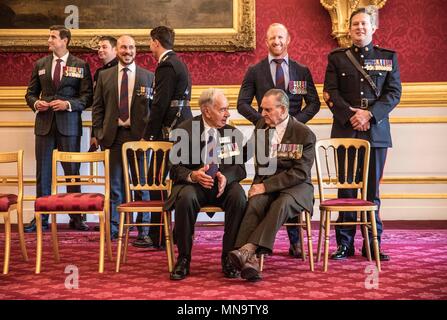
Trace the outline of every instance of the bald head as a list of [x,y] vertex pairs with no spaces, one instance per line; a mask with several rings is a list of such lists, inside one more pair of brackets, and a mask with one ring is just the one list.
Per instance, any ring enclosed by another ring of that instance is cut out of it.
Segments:
[[117,55],[119,60],[121,64],[126,66],[131,64],[133,63],[135,58],[136,52],[135,40],[131,36],[127,35],[123,35],[118,38],[117,43]]
[[287,49],[290,42],[290,37],[287,28],[283,25],[279,23],[274,23],[269,26],[266,35],[266,44],[268,48],[269,52],[274,58],[279,59],[284,58],[287,54]]

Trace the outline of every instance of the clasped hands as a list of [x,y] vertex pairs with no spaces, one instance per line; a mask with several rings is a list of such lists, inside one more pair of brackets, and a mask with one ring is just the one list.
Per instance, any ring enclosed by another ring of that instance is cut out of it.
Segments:
[[50,108],[52,108],[54,112],[55,111],[64,111],[68,109],[68,102],[63,100],[57,99],[59,100],[54,100],[50,102],[48,102],[41,100],[38,101],[35,106],[38,111],[42,112],[46,111]]
[[[190,177],[193,182],[198,183],[202,186],[207,189],[211,189],[213,187],[214,183],[214,179],[210,176],[205,173],[209,169],[209,165],[205,165],[205,166],[195,171],[192,171]],[[225,176],[219,171],[216,173],[216,177],[218,182],[218,191],[217,198],[219,198],[223,193],[225,189],[227,182],[227,180]]]
[[352,111],[356,113],[350,118],[350,122],[354,130],[362,131],[366,131],[370,129],[370,122],[371,116],[369,111],[357,108],[354,108],[350,107],[351,112]]

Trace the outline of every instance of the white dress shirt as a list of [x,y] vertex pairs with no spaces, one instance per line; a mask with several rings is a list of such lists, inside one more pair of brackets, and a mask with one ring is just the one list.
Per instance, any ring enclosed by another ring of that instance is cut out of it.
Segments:
[[276,157],[277,153],[277,145],[281,144],[281,142],[285,133],[289,119],[290,115],[287,115],[287,118],[283,121],[281,123],[277,124],[273,135],[271,148],[270,151],[270,157]]
[[[282,69],[283,68],[285,84],[285,87],[288,88],[290,78],[289,71],[289,59],[287,54],[283,59],[285,59],[284,60],[281,65]],[[270,54],[269,53],[268,58],[272,79],[276,87],[276,71],[277,63],[271,60],[276,59]]]

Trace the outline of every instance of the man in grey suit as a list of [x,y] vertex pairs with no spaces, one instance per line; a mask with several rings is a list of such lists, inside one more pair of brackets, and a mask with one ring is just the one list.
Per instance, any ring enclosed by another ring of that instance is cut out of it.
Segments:
[[[271,253],[277,232],[287,219],[296,218],[301,211],[305,210],[309,212],[313,211],[314,194],[311,179],[311,169],[314,161],[316,136],[308,127],[289,115],[289,102],[288,97],[283,90],[271,89],[265,95],[262,101],[262,118],[256,125],[251,144],[256,146],[256,173],[251,187],[248,192],[249,199],[246,212],[240,227],[235,245],[238,250],[234,250],[229,253],[229,257],[233,266],[241,271],[241,277],[249,281],[256,281],[261,279],[259,272],[259,263],[255,253]],[[264,145],[268,146],[268,159],[276,159],[276,168],[270,168],[268,173],[269,163],[261,163],[259,147]]]
[[[134,40],[131,36],[123,35],[117,40],[117,54],[119,63],[115,66],[100,72],[96,85],[92,110],[93,131],[102,148],[110,150],[110,178],[111,192],[110,197],[111,219],[111,238],[117,238],[119,225],[119,214],[116,208],[124,201],[123,162],[121,151],[123,143],[130,141],[137,141],[141,139],[149,112],[149,104],[152,82],[154,77],[152,73],[140,67],[135,64],[136,49]],[[147,235],[148,228],[139,228],[139,239],[151,244],[150,240]],[[139,221],[144,218],[139,214]]]
[[[35,64],[25,98],[28,105],[36,114],[35,125],[36,180],[36,197],[51,195],[51,178],[52,172],[51,163],[53,148],[61,151],[80,152],[80,138],[82,134],[82,125],[81,114],[84,109],[92,104],[92,80],[89,65],[84,61],[70,54],[67,48],[71,38],[71,32],[63,26],[51,26],[48,42],[49,48],[52,54],[38,60]],[[79,175],[79,164],[64,163],[63,168],[66,175]],[[88,226],[83,222],[80,215],[71,215],[76,230],[88,230]],[[25,227],[25,232],[33,232],[36,228],[34,218],[31,223]],[[42,215],[42,229],[48,229],[48,215]],[[67,188],[69,192],[80,192],[80,186],[72,186]]]
[[[289,58],[287,49],[291,39],[287,29],[283,24],[275,23],[269,26],[266,36],[266,44],[269,52],[268,56],[255,65],[250,66],[243,80],[239,94],[237,106],[238,112],[254,124],[255,124],[262,118],[260,106],[264,94],[270,89],[275,88],[284,90],[286,92],[290,102],[289,114],[294,118],[302,123],[305,123],[312,119],[320,109],[320,103],[310,70],[305,66]],[[297,227],[287,227],[290,244],[289,255],[296,257],[301,257],[298,232]],[[252,102],[255,96],[259,110],[252,107]],[[302,109],[303,99],[306,107]]]

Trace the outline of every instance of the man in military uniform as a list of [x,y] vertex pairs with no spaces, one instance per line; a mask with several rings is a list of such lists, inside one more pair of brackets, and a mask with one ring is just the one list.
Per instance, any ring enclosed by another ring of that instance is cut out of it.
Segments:
[[[237,105],[238,112],[250,121],[255,125],[262,118],[260,104],[266,92],[273,88],[284,90],[289,98],[290,103],[289,114],[301,123],[305,123],[312,119],[318,112],[320,108],[320,103],[310,70],[305,66],[291,59],[288,54],[288,49],[291,39],[287,29],[284,25],[277,23],[273,23],[268,28],[265,42],[268,49],[268,56],[249,68],[246,73],[239,93]],[[290,241],[289,255],[299,258],[302,256],[299,240],[298,228],[293,226],[288,226],[287,230]],[[258,110],[252,107],[252,102],[255,97],[258,105]],[[305,107],[302,106],[305,101]]]
[[[368,140],[371,145],[371,154],[369,166],[367,200],[373,202],[380,208],[379,187],[384,168],[388,148],[392,146],[389,119],[389,114],[396,106],[400,100],[402,90],[397,56],[394,51],[372,45],[372,36],[376,29],[376,14],[369,8],[360,8],[351,13],[349,33],[354,44],[349,48],[339,48],[329,54],[324,86],[324,99],[333,114],[332,138],[358,138]],[[340,260],[354,255],[354,242],[355,228],[336,226],[337,250],[330,258]],[[338,222],[355,221],[357,216],[357,212],[345,212],[339,215]],[[339,191],[339,198],[357,198],[357,190],[345,189]],[[383,228],[378,210],[376,216],[379,245]],[[389,256],[380,251],[380,259],[385,261],[389,260]],[[362,255],[366,257],[366,249],[362,247]],[[372,248],[372,236],[370,235],[370,245]]]
[[[182,121],[192,118],[192,113],[190,108],[191,88],[191,80],[187,66],[181,61],[173,50],[175,34],[171,28],[164,26],[159,26],[151,30],[150,35],[149,43],[152,54],[159,63],[155,71],[155,78],[153,86],[153,97],[149,119],[144,131],[143,138],[149,141],[166,139],[170,130],[177,127]],[[160,228],[156,227],[150,227],[150,237],[153,239],[164,239],[164,237],[160,237]],[[161,219],[160,213],[151,213],[151,223],[159,223]],[[160,195],[151,191],[151,200],[158,200]]]

